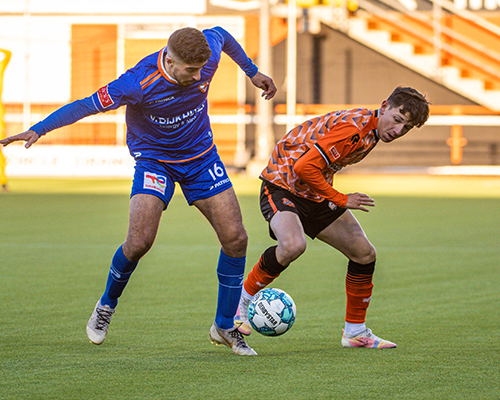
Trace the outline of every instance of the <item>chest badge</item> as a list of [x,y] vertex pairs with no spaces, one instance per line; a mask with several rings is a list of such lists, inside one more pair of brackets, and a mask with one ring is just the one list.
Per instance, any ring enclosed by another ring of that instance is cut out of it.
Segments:
[[206,92],[208,88],[208,84],[209,86],[208,82],[203,82],[205,83],[200,84],[198,87],[201,93],[206,93]]

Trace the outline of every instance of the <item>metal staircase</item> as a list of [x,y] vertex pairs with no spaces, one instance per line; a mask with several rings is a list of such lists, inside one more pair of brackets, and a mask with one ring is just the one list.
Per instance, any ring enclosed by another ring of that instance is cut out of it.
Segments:
[[[500,27],[494,25],[471,12],[455,9],[453,3],[446,0],[436,0],[432,9],[426,12],[410,11],[394,0],[382,0],[377,5],[367,0],[358,0],[359,8],[354,15],[340,8],[313,7],[309,12],[310,17],[316,19],[333,28],[342,31],[353,39],[461,95],[494,111],[500,111]],[[452,14],[464,24],[474,25],[476,30],[480,30],[479,39],[464,34],[443,24],[443,10],[448,18]],[[487,44],[480,41],[487,35],[492,39]],[[498,46],[490,45],[498,39]]]

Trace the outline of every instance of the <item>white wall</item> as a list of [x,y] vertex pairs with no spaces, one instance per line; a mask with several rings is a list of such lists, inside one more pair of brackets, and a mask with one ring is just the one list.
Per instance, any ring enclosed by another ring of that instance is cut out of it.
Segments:
[[67,101],[70,97],[70,25],[62,19],[48,21],[40,18],[30,18],[27,25],[24,17],[16,16],[1,16],[0,21],[0,47],[12,51],[12,57],[5,71],[4,78],[4,85],[2,97],[3,102],[23,103],[27,97],[33,102],[58,103]]
[[132,177],[134,172],[134,161],[125,146],[63,146],[53,145],[49,146],[35,145],[28,149],[21,145],[11,145],[2,149],[7,160],[6,173],[8,177],[113,177]]
[[108,14],[112,15],[127,14],[204,14],[206,11],[206,0],[130,0],[80,0],[2,0],[0,3],[0,12],[16,13],[24,13],[28,11],[33,14],[40,13],[79,14]]
[[70,99],[70,44],[72,24],[163,24],[173,26],[196,25],[197,15],[206,13],[206,0],[87,0],[83,1],[69,0],[0,0],[0,48],[10,50],[13,54],[5,73],[2,100],[7,103],[23,103],[27,101],[34,103],[64,103]]

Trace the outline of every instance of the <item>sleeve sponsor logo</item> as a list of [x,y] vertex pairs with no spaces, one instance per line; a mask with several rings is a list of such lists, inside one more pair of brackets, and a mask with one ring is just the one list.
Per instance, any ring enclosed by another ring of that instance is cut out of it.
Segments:
[[108,85],[106,85],[98,90],[97,93],[98,98],[102,108],[106,108],[114,104],[114,102],[109,94],[108,89]]
[[334,160],[338,160],[336,159],[340,158],[340,154],[336,148],[337,147],[333,146],[329,149],[329,151]]
[[159,192],[164,195],[165,194],[166,186],[166,177],[150,172],[145,172],[144,175],[144,181],[143,188],[146,189],[150,189]]

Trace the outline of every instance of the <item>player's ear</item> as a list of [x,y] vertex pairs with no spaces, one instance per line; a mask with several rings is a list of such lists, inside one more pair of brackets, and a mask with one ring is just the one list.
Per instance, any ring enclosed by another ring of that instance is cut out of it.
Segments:
[[174,62],[173,58],[168,55],[168,52],[165,57],[165,61],[168,66],[171,67],[173,66]]
[[389,101],[385,100],[381,103],[380,111],[380,115],[383,115],[390,107]]

